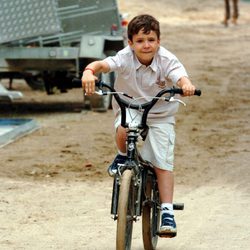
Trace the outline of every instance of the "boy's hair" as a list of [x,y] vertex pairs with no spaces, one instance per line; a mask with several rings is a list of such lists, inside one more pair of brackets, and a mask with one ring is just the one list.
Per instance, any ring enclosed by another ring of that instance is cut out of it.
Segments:
[[143,30],[143,33],[146,34],[150,33],[150,31],[155,31],[157,35],[158,39],[160,39],[160,25],[158,21],[152,16],[147,14],[143,14],[141,15],[136,16],[129,22],[128,26],[127,35],[128,33],[128,38],[131,42],[132,41],[133,35],[138,34],[140,30]]

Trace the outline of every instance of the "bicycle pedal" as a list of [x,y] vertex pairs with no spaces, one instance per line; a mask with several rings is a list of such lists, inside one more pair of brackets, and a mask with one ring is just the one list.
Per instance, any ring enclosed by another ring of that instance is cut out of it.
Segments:
[[172,238],[177,236],[177,232],[157,232],[157,235],[162,238]]
[[184,203],[174,203],[173,205],[173,209],[176,210],[184,210]]

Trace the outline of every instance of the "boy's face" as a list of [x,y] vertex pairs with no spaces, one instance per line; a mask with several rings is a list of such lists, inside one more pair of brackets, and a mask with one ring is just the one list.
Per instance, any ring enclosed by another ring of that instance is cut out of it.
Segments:
[[160,40],[159,40],[155,31],[151,31],[147,34],[143,33],[143,29],[138,32],[138,34],[133,35],[132,41],[128,39],[128,42],[130,46],[134,51],[138,59],[142,64],[147,65],[147,66],[151,64],[153,58],[158,49],[160,44]]

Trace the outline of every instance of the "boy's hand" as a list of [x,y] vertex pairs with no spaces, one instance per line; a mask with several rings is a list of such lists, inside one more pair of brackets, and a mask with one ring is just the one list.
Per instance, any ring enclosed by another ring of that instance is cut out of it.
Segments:
[[190,96],[194,95],[195,89],[196,89],[195,87],[187,77],[183,77],[178,81],[177,85],[183,90],[183,96]]
[[86,95],[91,95],[95,93],[95,81],[99,79],[93,74],[94,73],[90,70],[86,69],[83,73],[83,75],[81,79],[82,81],[82,86],[85,91]]

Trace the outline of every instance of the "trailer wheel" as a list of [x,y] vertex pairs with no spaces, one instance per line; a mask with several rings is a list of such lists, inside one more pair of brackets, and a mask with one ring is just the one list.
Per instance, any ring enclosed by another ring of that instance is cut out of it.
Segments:
[[44,90],[45,88],[44,80],[42,76],[38,74],[39,75],[28,75],[24,77],[25,80],[29,87],[34,90]]

